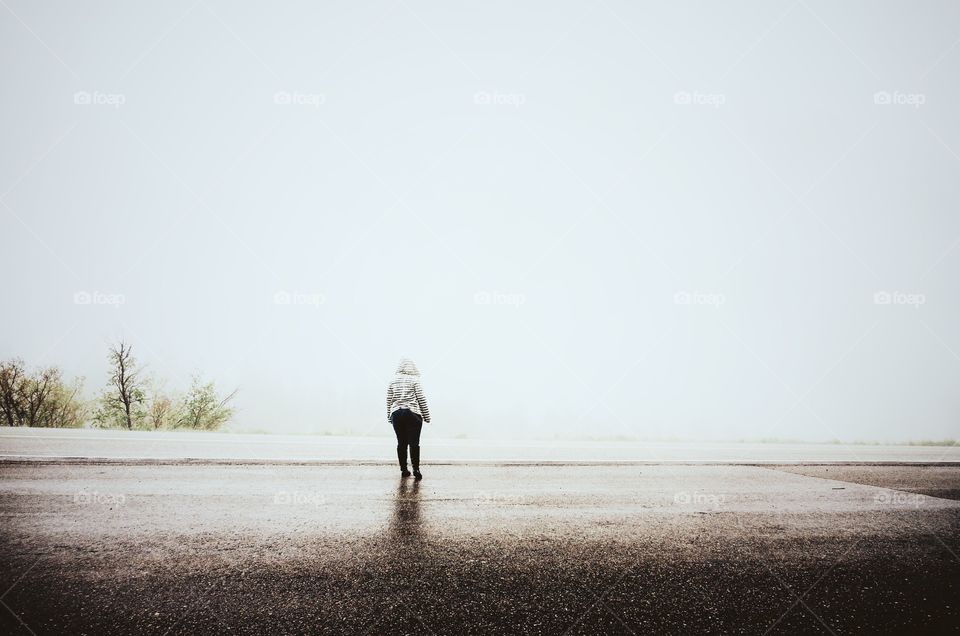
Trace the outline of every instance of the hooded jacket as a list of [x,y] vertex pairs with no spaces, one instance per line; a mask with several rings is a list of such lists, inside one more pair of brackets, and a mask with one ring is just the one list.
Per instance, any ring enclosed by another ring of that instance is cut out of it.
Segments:
[[430,415],[428,405],[420,383],[420,374],[414,362],[407,358],[402,358],[397,368],[395,376],[388,386],[386,398],[387,416],[388,421],[395,411],[402,408],[408,409],[421,416],[425,422],[430,423]]

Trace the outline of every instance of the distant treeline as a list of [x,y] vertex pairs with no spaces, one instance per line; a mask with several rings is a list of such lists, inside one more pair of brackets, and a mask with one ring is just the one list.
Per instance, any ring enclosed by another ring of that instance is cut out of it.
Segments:
[[100,428],[121,428],[131,430],[186,429],[217,430],[233,415],[231,403],[236,394],[236,390],[225,396],[218,394],[213,382],[194,375],[189,389],[181,394],[167,392],[159,380],[144,376],[129,344],[122,341],[110,347],[108,352],[109,370],[106,385],[94,399],[85,399],[83,395],[84,379],[64,380],[61,370],[55,366],[30,370],[20,358],[0,362],[0,425],[69,428],[89,426]]

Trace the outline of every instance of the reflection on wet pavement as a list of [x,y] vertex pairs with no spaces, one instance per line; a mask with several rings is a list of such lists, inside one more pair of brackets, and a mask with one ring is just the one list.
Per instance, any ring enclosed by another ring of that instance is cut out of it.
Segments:
[[400,479],[395,495],[392,515],[390,521],[388,533],[390,540],[400,547],[412,547],[424,539],[421,517],[420,482],[410,478]]

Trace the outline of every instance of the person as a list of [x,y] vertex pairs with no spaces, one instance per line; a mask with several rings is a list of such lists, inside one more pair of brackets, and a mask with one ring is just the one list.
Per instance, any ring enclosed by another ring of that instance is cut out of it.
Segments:
[[408,446],[414,476],[417,481],[422,479],[420,469],[420,436],[423,422],[430,423],[430,413],[420,381],[420,373],[413,361],[407,358],[401,358],[396,373],[387,390],[386,400],[388,421],[392,424],[397,438],[397,454],[402,477],[409,477],[411,473],[407,466],[407,450]]

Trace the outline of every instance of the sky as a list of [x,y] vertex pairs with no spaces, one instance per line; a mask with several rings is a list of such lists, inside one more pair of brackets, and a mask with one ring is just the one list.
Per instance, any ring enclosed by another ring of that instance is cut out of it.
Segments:
[[31,366],[59,365],[68,376],[84,376],[91,397],[106,383],[108,344],[126,338],[146,372],[176,392],[197,372],[225,391],[239,387],[232,429],[387,434],[384,391],[401,355],[417,361],[433,414],[430,435],[509,438],[626,436],[653,439],[905,440],[956,437],[960,422],[960,118],[960,5],[950,1],[894,2],[757,1],[749,2],[447,2],[415,0],[264,3],[193,0],[152,3],[3,0],[0,7],[0,266],[4,269],[0,358],[21,357]]

